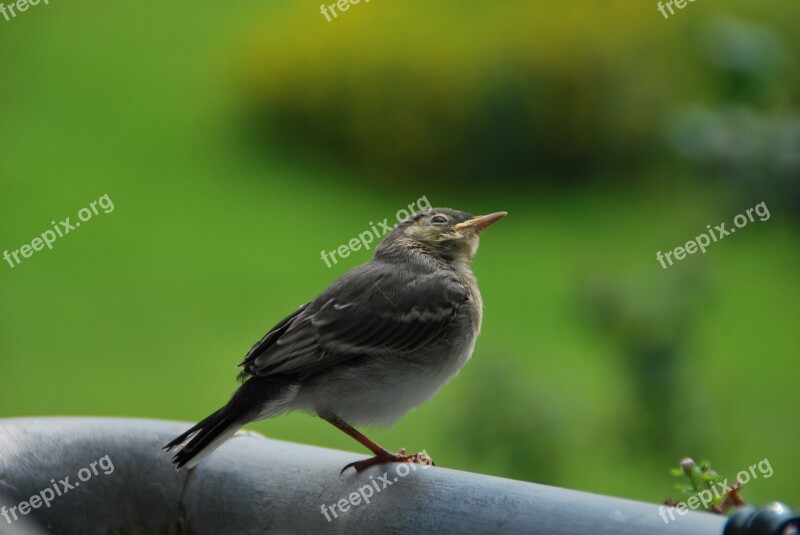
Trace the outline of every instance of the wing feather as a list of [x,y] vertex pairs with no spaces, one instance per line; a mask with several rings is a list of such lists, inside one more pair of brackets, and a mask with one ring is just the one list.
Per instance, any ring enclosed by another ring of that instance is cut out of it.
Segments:
[[419,275],[392,265],[373,261],[347,273],[335,282],[316,299],[286,318],[262,338],[249,352],[242,364],[246,368],[243,373],[266,377],[291,373],[303,378],[356,357],[408,353],[435,342],[442,337],[470,296],[469,289],[453,272],[435,272]]

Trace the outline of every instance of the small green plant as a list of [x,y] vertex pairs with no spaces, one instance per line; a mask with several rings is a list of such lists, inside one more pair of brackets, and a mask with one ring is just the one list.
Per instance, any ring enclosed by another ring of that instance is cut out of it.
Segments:
[[[742,507],[745,503],[740,495],[740,491],[743,485],[738,482],[729,487],[724,484],[727,480],[712,469],[710,461],[702,460],[698,465],[692,458],[686,457],[680,460],[678,468],[671,469],[671,475],[688,479],[688,485],[684,483],[676,484],[676,489],[689,498],[685,501],[690,502],[691,498],[703,508],[714,513],[723,514],[735,507]],[[665,501],[665,505],[674,506],[678,504],[668,497]]]

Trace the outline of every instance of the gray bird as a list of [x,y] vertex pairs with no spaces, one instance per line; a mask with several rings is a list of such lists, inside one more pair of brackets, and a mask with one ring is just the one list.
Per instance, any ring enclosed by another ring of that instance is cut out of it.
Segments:
[[372,260],[345,273],[312,301],[287,316],[250,349],[243,361],[242,384],[227,404],[166,445],[164,450],[183,445],[171,461],[178,467],[192,467],[245,424],[297,410],[315,414],[339,428],[373,452],[374,457],[346,465],[341,473],[352,467],[359,471],[378,463],[414,461],[433,464],[428,457],[389,452],[359,432],[349,424],[390,425],[409,410],[428,400],[459,371],[471,356],[482,321],[482,300],[470,264],[476,253],[481,231],[508,214],[504,211],[478,217],[448,208],[436,208],[416,213],[397,225],[376,249]]

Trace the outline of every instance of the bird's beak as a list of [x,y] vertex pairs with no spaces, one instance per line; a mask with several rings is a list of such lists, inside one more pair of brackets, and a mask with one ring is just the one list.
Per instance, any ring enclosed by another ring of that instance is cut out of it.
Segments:
[[468,229],[473,230],[476,234],[482,231],[486,228],[507,215],[507,212],[503,211],[479,217],[457,224],[453,228],[453,230],[458,231]]

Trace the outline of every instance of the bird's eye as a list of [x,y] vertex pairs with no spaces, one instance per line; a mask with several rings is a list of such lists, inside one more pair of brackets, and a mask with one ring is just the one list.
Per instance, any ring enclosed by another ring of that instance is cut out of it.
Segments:
[[432,223],[438,224],[442,224],[447,222],[447,219],[443,216],[434,216],[431,220]]

